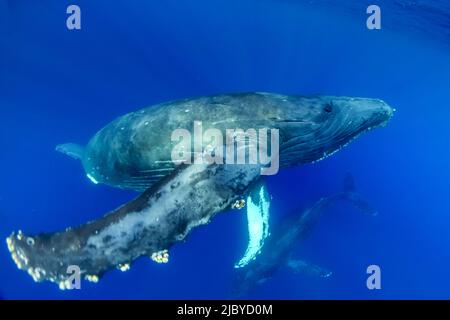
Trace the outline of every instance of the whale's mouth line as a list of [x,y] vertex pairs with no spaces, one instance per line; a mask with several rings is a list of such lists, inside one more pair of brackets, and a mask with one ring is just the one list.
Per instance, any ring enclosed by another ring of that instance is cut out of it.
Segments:
[[[343,127],[343,131],[335,137],[336,141],[342,142],[339,147],[328,152],[324,151],[322,156],[313,160],[309,159],[305,159],[292,163],[288,160],[295,157],[296,159],[297,153],[306,151],[301,147],[309,141],[306,136],[297,135],[290,137],[280,145],[280,166],[283,167],[294,165],[309,163],[314,163],[325,159],[333,155],[347,146],[356,139],[362,135],[377,128],[386,127],[389,122],[392,118],[396,110],[396,109],[387,106],[387,108],[381,110],[373,115],[384,117],[384,119],[372,125],[366,126],[368,119],[352,130],[356,133],[350,134],[343,134],[353,122],[349,121],[347,122],[347,126]],[[324,138],[322,142],[323,145],[330,143],[331,138]],[[328,128],[332,128],[337,123],[333,121]],[[294,143],[296,139],[301,141],[298,143]]]

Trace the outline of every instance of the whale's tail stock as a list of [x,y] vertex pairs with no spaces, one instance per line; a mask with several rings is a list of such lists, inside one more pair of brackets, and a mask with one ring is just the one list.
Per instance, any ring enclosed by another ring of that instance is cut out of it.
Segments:
[[56,146],[55,150],[77,160],[82,160],[84,156],[85,148],[85,147],[75,143],[68,143],[64,144],[60,144]]

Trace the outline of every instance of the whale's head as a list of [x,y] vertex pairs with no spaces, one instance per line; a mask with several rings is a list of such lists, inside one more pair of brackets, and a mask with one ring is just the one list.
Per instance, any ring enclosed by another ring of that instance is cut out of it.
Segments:
[[343,97],[327,96],[319,96],[315,97],[290,97],[288,107],[279,109],[274,125],[280,130],[280,166],[283,167],[314,162],[322,159],[339,150],[359,135],[377,127],[385,126],[392,116],[395,110],[383,101],[378,99]]

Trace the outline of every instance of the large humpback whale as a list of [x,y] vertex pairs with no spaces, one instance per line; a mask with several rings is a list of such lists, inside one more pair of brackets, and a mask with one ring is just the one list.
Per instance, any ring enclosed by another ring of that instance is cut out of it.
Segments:
[[143,191],[175,169],[176,165],[171,158],[171,153],[175,145],[171,140],[171,135],[174,130],[181,128],[190,129],[196,121],[201,122],[204,131],[213,128],[223,131],[236,128],[245,130],[262,128],[279,129],[280,135],[280,168],[308,163],[324,158],[339,149],[359,134],[386,122],[392,114],[392,110],[383,101],[376,99],[324,96],[290,96],[266,93],[241,93],[203,97],[159,104],[123,116],[110,123],[96,134],[85,147],[70,143],[58,146],[57,150],[81,160],[88,177],[97,183],[102,183],[117,187]]
[[46,233],[30,237],[20,231],[7,238],[8,247],[18,267],[26,271],[37,281],[47,280],[58,283],[61,288],[70,287],[67,266],[78,266],[85,280],[97,281],[108,269],[116,267],[127,271],[131,262],[141,256],[149,256],[157,262],[167,262],[169,248],[175,243],[184,239],[194,227],[207,223],[218,213],[231,208],[249,194],[261,178],[261,164],[178,164],[171,161],[171,154],[174,144],[170,138],[173,131],[179,128],[188,128],[196,121],[201,121],[204,127],[225,130],[229,128],[254,129],[267,128],[280,130],[279,161],[281,168],[313,162],[324,158],[343,147],[360,134],[386,124],[394,112],[385,102],[377,99],[325,96],[302,97],[263,93],[247,93],[214,96],[164,103],[122,116],[105,127],[94,136],[85,148],[74,144],[60,145],[58,150],[81,160],[88,176],[92,181],[117,187],[145,191],[134,200],[96,220],[76,228],[54,233]]
[[339,201],[344,201],[348,202],[364,213],[371,216],[377,215],[377,211],[371,207],[369,203],[362,198],[356,191],[353,179],[351,175],[347,174],[344,180],[344,187],[342,191],[323,197],[304,210],[297,209],[289,214],[276,226],[272,230],[270,236],[267,240],[261,253],[253,260],[244,267],[236,269],[233,290],[234,296],[240,297],[246,294],[256,286],[263,283],[274,275],[282,267],[286,267],[296,273],[300,273],[327,278],[331,275],[330,271],[321,267],[302,260],[297,259],[293,255],[293,251],[299,244],[303,240],[307,237],[322,215],[329,210],[329,208]]

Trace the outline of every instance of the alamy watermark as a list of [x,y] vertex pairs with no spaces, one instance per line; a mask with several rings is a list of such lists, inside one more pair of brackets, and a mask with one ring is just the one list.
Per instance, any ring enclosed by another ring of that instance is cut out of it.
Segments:
[[371,15],[367,18],[366,25],[369,30],[380,30],[381,28],[381,8],[377,5],[371,5],[367,7],[366,13]]
[[203,132],[203,123],[200,121],[194,121],[193,128],[193,135],[188,129],[177,129],[172,132],[171,141],[176,143],[171,153],[172,162],[176,164],[235,164],[240,165],[244,164],[261,165],[261,175],[275,175],[279,169],[279,130],[263,128],[257,129],[249,128],[245,130],[237,128],[235,129],[225,129],[224,132],[216,128],[209,128]]
[[[66,18],[66,27],[70,30],[81,30],[81,8],[77,5],[69,5],[66,10],[66,13],[70,15]],[[369,5],[366,10],[366,12],[369,16],[366,21],[366,25],[369,30],[381,30],[381,8],[377,5]]]
[[81,288],[81,271],[79,266],[77,265],[69,265],[66,272],[69,276],[68,278],[62,286],[69,290],[77,289],[80,290]]
[[66,18],[66,27],[70,30],[80,30],[81,28],[81,10],[79,6],[75,5],[69,5],[66,10],[66,13],[70,15]]
[[381,288],[381,268],[377,265],[369,265],[366,271],[368,275],[369,273],[369,277],[367,278],[366,285],[369,290],[380,290]]

